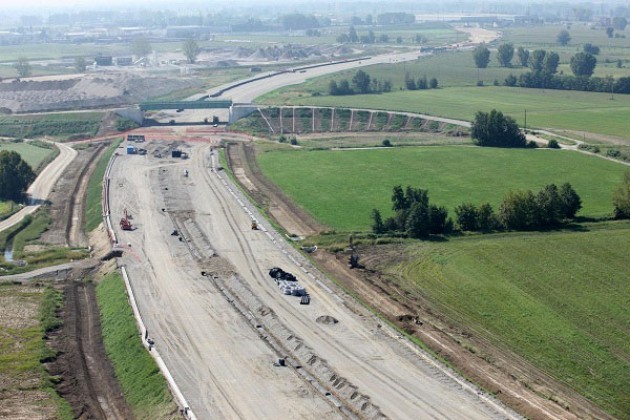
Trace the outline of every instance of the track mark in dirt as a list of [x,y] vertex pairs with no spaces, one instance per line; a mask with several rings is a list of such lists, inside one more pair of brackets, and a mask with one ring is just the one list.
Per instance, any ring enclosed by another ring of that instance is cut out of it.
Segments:
[[130,419],[134,417],[125,401],[111,365],[105,353],[101,333],[100,319],[96,302],[94,286],[92,283],[84,283],[70,280],[64,287],[65,300],[63,314],[63,328],[53,340],[53,347],[60,352],[59,357],[48,365],[48,369],[51,374],[60,376],[63,380],[56,386],[58,393],[71,404],[75,417],[81,419]]
[[264,176],[256,163],[254,145],[245,143],[231,143],[227,145],[227,162],[235,174],[239,174],[239,181],[243,187],[254,200],[266,207],[271,216],[283,226],[287,232],[301,236],[313,235],[327,229],[324,225],[317,222],[301,208],[290,201],[279,188]]

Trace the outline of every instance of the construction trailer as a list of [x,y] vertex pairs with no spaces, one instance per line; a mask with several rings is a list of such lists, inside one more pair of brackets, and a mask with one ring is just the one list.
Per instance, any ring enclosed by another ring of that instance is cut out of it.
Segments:
[[140,143],[145,142],[145,136],[143,135],[132,134],[128,134],[127,137],[127,141],[130,142],[135,142]]

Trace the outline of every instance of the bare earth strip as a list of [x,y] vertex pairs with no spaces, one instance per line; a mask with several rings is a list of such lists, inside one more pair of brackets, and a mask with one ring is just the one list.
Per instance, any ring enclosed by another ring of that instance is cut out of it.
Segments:
[[[120,217],[125,207],[132,213],[135,232],[117,232],[128,249],[124,258],[141,312],[151,336],[198,417],[285,418],[319,418],[323,416],[339,417],[342,413],[291,369],[272,367],[278,356],[226,299],[220,288],[225,287],[250,309],[249,317],[261,320],[261,327],[285,346],[286,354],[299,361],[304,348],[313,349],[308,363],[300,367],[318,378],[318,382],[365,418],[513,418],[517,416],[437,364],[428,356],[401,338],[346,295],[334,290],[332,283],[312,268],[313,279],[303,273],[292,250],[278,248],[277,244],[288,247],[277,234],[250,230],[250,216],[243,210],[244,198],[230,195],[215,172],[210,172],[210,144],[187,145],[193,159],[180,161],[153,158],[150,149],[147,157],[123,156],[115,162],[113,170],[111,206],[114,217]],[[282,295],[265,272],[276,264],[296,274],[312,295],[312,305],[300,306],[298,298]],[[360,394],[365,396],[364,405],[374,409],[364,414],[351,400]],[[337,319],[337,324],[316,322],[321,315]],[[317,372],[324,367],[335,375],[324,378]],[[170,234],[177,228],[186,240]],[[347,387],[357,392],[344,398]],[[210,272],[215,278],[200,275],[201,270]],[[190,178],[183,177],[184,168],[190,172]],[[153,142],[147,147],[157,147],[159,142]]]

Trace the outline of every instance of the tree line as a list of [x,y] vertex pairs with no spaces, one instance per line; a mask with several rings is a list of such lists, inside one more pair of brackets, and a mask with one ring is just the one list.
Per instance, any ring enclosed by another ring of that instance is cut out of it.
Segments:
[[[568,182],[559,188],[554,184],[549,184],[536,193],[529,191],[510,191],[504,198],[497,213],[488,202],[477,206],[471,203],[462,203],[454,209],[455,221],[449,217],[447,208],[430,203],[428,190],[408,186],[404,189],[399,185],[393,187],[391,200],[394,215],[384,220],[378,208],[372,210],[372,232],[376,234],[401,234],[411,238],[425,238],[430,235],[447,234],[455,230],[469,231],[533,230],[555,228],[574,218],[582,206],[580,197]],[[630,186],[630,174],[627,180]]]
[[363,70],[358,70],[349,82],[347,79],[342,79],[338,82],[334,79],[329,82],[329,87],[328,91],[331,96],[347,95],[390,92],[392,89],[392,84],[390,80],[380,80],[373,78]]
[[[517,77],[511,73],[504,81],[504,86],[515,86],[529,88],[542,88],[564,90],[571,90],[621,93],[626,94],[630,93],[630,77],[622,77],[615,79],[611,76],[605,78],[597,77],[591,77],[597,65],[597,56],[600,51],[598,46],[589,43],[583,44],[583,50],[572,56],[569,63],[573,75],[557,74],[560,57],[556,52],[539,49],[530,51],[522,47],[515,49],[513,44],[506,43],[499,46],[497,50],[497,60],[502,67],[513,67],[512,61],[516,57],[520,66],[529,68],[530,72],[521,74]],[[479,45],[473,52],[473,57],[475,64],[479,69],[488,67],[490,60],[490,50],[484,45]],[[566,30],[558,35],[558,42],[564,46],[570,40],[570,36]]]

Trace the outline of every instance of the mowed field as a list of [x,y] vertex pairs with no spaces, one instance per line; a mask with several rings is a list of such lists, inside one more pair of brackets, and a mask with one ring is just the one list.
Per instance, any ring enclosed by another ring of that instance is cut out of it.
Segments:
[[391,268],[392,273],[402,274],[405,288],[428,299],[446,313],[472,330],[473,334],[482,334],[505,345],[620,418],[628,418],[630,411],[630,390],[627,385],[630,374],[630,288],[628,284],[630,269],[630,222],[615,222],[584,232],[537,233],[477,236],[451,239],[447,243],[421,242],[410,246],[408,262]]
[[14,151],[20,154],[23,159],[35,170],[41,162],[54,152],[54,150],[33,145],[26,142],[12,143],[14,142],[0,142],[0,150]]
[[[472,121],[477,111],[488,112],[494,108],[515,119],[519,125],[523,126],[525,122],[525,111],[527,111],[527,128],[552,128],[606,134],[630,140],[627,118],[630,113],[630,95],[615,95],[613,101],[610,94],[603,93],[517,88],[487,86],[485,87],[458,87],[417,91],[398,91],[382,94],[343,96],[296,96],[289,101],[294,105],[330,106],[356,108],[379,109],[419,113]],[[289,102],[287,99],[278,102]],[[268,99],[273,102],[273,98]]]
[[261,168],[267,176],[317,219],[334,229],[344,231],[365,231],[370,229],[371,222],[370,213],[373,208],[379,209],[385,217],[391,214],[391,191],[393,186],[398,185],[428,189],[431,202],[448,208],[451,216],[454,207],[464,202],[480,203],[489,202],[496,210],[508,190],[529,189],[536,191],[550,183],[561,184],[569,181],[582,199],[583,207],[578,216],[601,217],[613,214],[612,192],[620,183],[626,166],[576,152],[544,149],[534,150],[516,150],[459,146],[431,147],[382,148],[363,150],[325,151],[275,150],[259,154],[258,159]]

